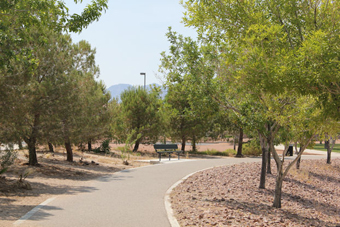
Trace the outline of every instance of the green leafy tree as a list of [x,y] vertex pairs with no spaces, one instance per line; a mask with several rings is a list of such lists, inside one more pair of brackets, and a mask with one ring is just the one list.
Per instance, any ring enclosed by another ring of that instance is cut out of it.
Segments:
[[[26,0],[9,1],[5,0],[0,2],[0,23],[1,27],[0,34],[0,40],[2,53],[0,57],[0,69],[11,72],[12,68],[10,61],[18,61],[27,65],[35,65],[34,58],[30,49],[26,48],[28,43],[32,41],[32,37],[29,35],[32,28],[44,29],[48,28],[55,31],[80,32],[94,21],[98,20],[103,12],[107,9],[107,0],[95,0],[85,6],[83,10],[80,14],[74,14],[70,15],[67,7],[63,1],[57,0],[48,0],[44,1]],[[79,3],[83,1],[74,0],[75,3]]]
[[155,143],[161,133],[161,116],[160,111],[161,105],[161,101],[159,97],[159,89],[155,88],[149,91],[140,86],[129,88],[122,93],[120,97],[122,101],[117,109],[115,121],[116,121],[113,125],[113,135],[120,141],[125,141],[129,143],[126,139],[129,138],[133,141],[135,141],[133,150],[134,152],[138,151],[139,145],[142,143]]
[[[215,0],[211,1],[199,0],[189,0],[184,2],[187,12],[184,20],[187,25],[196,27],[200,37],[219,46],[223,45],[227,47],[221,54],[225,60],[225,68],[232,70],[233,85],[239,84],[243,87],[260,98],[264,97],[266,105],[261,107],[271,108],[275,110],[281,105],[285,109],[294,104],[284,97],[290,92],[296,96],[311,94],[317,97],[317,101],[323,105],[324,109],[323,116],[331,115],[334,119],[339,117],[339,103],[336,95],[338,91],[339,75],[335,69],[337,65],[337,51],[339,32],[337,28],[339,23],[339,1],[278,1],[274,0],[266,1],[253,0],[249,1]],[[263,121],[263,130],[268,122],[272,122],[266,133],[262,133],[261,137],[271,144],[273,132],[288,124],[289,120],[287,113],[280,118],[278,112],[274,111],[272,115],[260,114]],[[281,207],[281,189],[282,177],[288,172],[288,167],[284,173],[277,153],[273,149],[273,155],[278,168],[277,184],[273,207]],[[309,131],[311,136],[314,128],[310,122],[307,126],[312,128],[302,128]],[[288,101],[287,105],[283,106],[279,99]],[[270,102],[271,95],[277,104]],[[309,143],[311,139],[307,139],[305,146]]]
[[54,134],[57,143],[64,143],[67,153],[67,161],[73,161],[73,157],[72,144],[76,144],[93,139],[99,138],[107,133],[109,126],[110,117],[108,105],[110,97],[101,81],[96,83],[95,78],[99,72],[98,68],[95,64],[95,49],[92,49],[89,43],[85,41],[81,41],[70,46],[71,55],[68,61],[73,64],[61,75],[60,80],[62,84],[58,88],[58,99],[51,108],[53,114],[44,116],[49,129],[45,131],[46,135],[50,137],[50,133]]
[[[13,73],[24,75],[25,83],[11,84],[5,88],[6,98],[2,100],[3,105],[0,108],[2,113],[7,113],[1,118],[2,124],[7,130],[8,135],[3,136],[8,139],[14,138],[21,138],[27,143],[29,151],[29,165],[35,165],[38,163],[35,149],[38,138],[41,132],[41,116],[47,114],[52,102],[58,98],[56,91],[61,82],[58,78],[65,68],[71,65],[67,62],[68,56],[68,51],[67,49],[70,44],[70,37],[48,30],[41,31],[32,29],[30,34],[33,39],[29,47],[38,63],[37,67],[33,71],[29,72],[26,67],[19,64]],[[17,66],[17,61],[12,63]]]
[[[210,87],[205,82],[203,75],[208,71],[207,75],[211,75],[211,67],[209,50],[200,49],[198,43],[189,38],[178,35],[169,28],[167,35],[168,39],[171,44],[169,50],[169,54],[163,52],[159,71],[165,76],[168,93],[166,98],[166,102],[170,108],[170,120],[171,136],[176,140],[180,140],[182,144],[182,150],[184,150],[186,142],[189,138],[192,142],[193,150],[196,150],[196,142],[207,135],[210,127],[213,123],[213,117],[217,110],[217,105],[213,102],[211,97],[207,96],[205,87]],[[200,86],[193,86],[193,84],[200,84]]]
[[35,165],[38,163],[36,158],[35,145],[41,131],[41,117],[48,112],[52,101],[56,99],[55,91],[62,80],[57,80],[56,77],[69,67],[69,62],[63,60],[68,58],[69,51],[63,49],[69,42],[62,34],[63,31],[78,32],[85,28],[92,22],[98,19],[103,11],[107,8],[107,0],[101,0],[94,1],[86,6],[83,12],[79,15],[75,14],[69,15],[68,10],[63,1],[49,0],[45,1],[25,0],[20,0],[16,1],[2,1],[0,4],[0,42],[1,46],[0,67],[0,98],[1,102],[0,113],[0,127],[7,131],[1,133],[1,141],[12,141],[25,140],[29,148],[29,165]]

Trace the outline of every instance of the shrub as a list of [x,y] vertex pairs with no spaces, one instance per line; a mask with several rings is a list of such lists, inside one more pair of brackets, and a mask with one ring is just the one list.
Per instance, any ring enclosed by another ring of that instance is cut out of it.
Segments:
[[228,149],[224,151],[225,155],[228,156],[232,156],[236,155],[236,151],[233,149]]
[[110,140],[108,139],[106,140],[104,140],[101,145],[100,147],[94,149],[93,151],[96,153],[109,153],[110,149],[109,142],[110,144]]
[[212,150],[208,149],[204,152],[208,155],[217,155],[218,153],[218,151],[214,149],[210,149]]
[[5,173],[10,165],[12,165],[16,157],[16,153],[12,150],[9,150],[5,151],[0,151],[0,174],[1,174]]
[[232,149],[228,149],[225,151],[218,151],[214,149],[207,149],[206,151],[202,151],[192,152],[190,153],[202,155],[220,156],[232,156],[236,154],[236,152]]
[[245,155],[258,156],[262,155],[262,152],[259,141],[255,139],[253,140],[252,140],[248,143],[243,145],[242,154]]

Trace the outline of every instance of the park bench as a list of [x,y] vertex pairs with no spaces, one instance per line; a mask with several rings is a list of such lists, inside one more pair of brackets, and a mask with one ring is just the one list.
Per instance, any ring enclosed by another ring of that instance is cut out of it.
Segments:
[[178,150],[177,144],[154,144],[154,148],[155,150],[159,155],[159,161],[161,161],[161,155],[164,153],[168,153],[169,155],[169,162],[171,159],[171,154],[173,153],[177,153],[178,155],[178,160],[180,160],[180,158],[179,154],[183,152],[184,151]]

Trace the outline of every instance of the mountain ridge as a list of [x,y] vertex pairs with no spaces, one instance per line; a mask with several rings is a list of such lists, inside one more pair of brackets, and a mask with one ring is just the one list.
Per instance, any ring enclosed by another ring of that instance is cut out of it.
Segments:
[[[111,86],[106,89],[111,95],[111,99],[116,98],[118,99],[118,102],[121,102],[120,97],[120,95],[122,92],[130,87],[134,87],[134,85],[128,84],[116,84]],[[161,87],[162,92],[161,96],[163,99],[167,92],[163,89],[161,85],[155,83],[153,84],[149,84],[145,86],[147,87],[145,88],[150,89],[150,85],[156,85],[157,87]]]

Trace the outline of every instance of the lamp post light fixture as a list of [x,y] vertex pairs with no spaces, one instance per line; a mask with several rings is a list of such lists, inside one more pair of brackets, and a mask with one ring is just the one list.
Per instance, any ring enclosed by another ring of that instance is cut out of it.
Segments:
[[146,73],[142,72],[141,71],[140,75],[144,75],[144,91],[146,87]]

